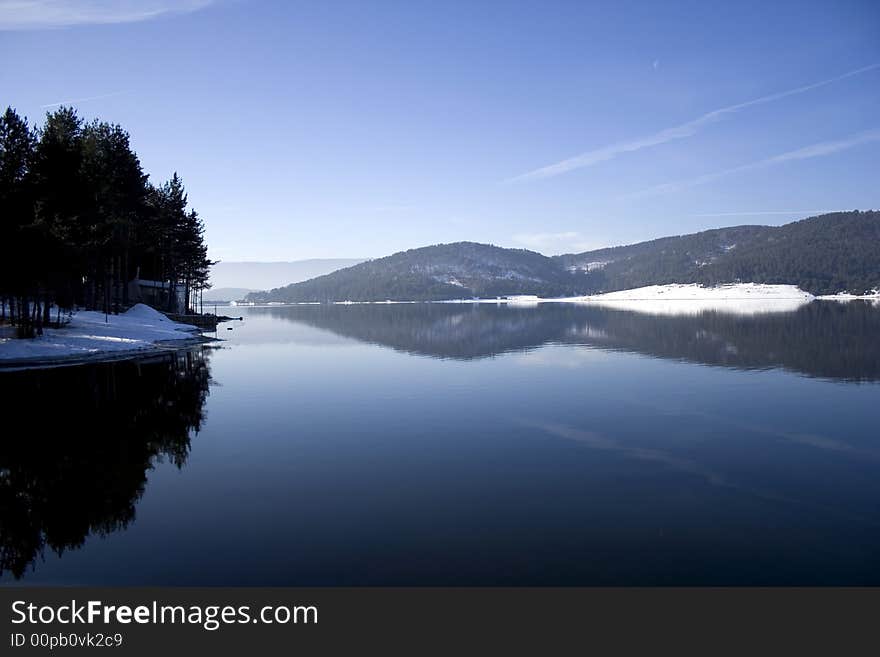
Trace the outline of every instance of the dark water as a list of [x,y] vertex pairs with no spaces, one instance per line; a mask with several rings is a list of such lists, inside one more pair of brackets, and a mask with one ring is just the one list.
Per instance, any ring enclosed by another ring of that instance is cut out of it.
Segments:
[[4,429],[0,441],[0,566],[3,582],[85,584],[880,584],[880,309],[864,303],[813,303],[796,312],[752,317],[718,315],[660,317],[566,305],[525,308],[459,305],[328,306],[248,309],[221,346],[140,361],[0,374]]

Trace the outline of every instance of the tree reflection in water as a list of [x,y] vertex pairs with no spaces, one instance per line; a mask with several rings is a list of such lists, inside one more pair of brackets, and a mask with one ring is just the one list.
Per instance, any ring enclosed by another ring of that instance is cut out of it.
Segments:
[[210,384],[209,350],[205,348],[138,360],[41,370],[0,373],[0,396],[4,401],[6,430],[0,444],[0,575],[11,573],[18,580],[48,548],[57,554],[80,547],[90,535],[104,536],[125,528],[135,519],[135,506],[144,491],[148,472],[155,463],[166,459],[181,468],[189,455],[191,435],[198,433],[205,418],[203,410]]

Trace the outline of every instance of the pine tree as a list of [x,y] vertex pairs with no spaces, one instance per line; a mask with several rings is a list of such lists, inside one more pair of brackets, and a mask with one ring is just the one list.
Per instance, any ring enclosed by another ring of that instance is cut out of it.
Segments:
[[116,312],[128,304],[128,283],[137,274],[167,283],[168,294],[162,306],[169,311],[186,310],[178,308],[176,291],[181,284],[187,290],[187,303],[192,293],[206,288],[210,264],[204,239],[204,224],[195,209],[189,209],[183,182],[177,174],[159,188],[150,184],[131,145],[128,133],[119,126],[96,120],[85,125],[72,108],[63,107],[47,114],[44,126],[36,133],[9,107],[0,119],[0,244],[3,250],[0,260],[0,320],[7,315],[29,336],[50,321],[50,305],[68,309],[76,305]]
[[33,331],[30,309],[31,298],[34,292],[32,254],[30,250],[30,231],[34,218],[34,196],[32,170],[34,158],[35,136],[27,124],[27,120],[22,118],[11,108],[7,108],[0,120],[0,220],[0,242],[2,249],[0,256],[0,293],[3,317],[8,311],[11,322],[19,324],[23,334],[30,335]]

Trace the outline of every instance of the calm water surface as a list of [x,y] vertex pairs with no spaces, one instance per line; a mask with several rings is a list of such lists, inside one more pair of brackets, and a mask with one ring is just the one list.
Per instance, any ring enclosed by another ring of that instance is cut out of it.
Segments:
[[864,303],[815,303],[791,313],[743,317],[714,314],[662,317],[567,305],[522,308],[485,305],[318,306],[247,309],[220,346],[139,361],[0,374],[5,421],[20,417],[26,427],[0,437],[0,568],[4,583],[333,585],[367,584],[880,584],[880,309]]

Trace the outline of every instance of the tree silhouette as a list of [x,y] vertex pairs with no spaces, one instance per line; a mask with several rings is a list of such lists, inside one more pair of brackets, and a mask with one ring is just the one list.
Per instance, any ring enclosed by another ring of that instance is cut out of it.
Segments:
[[[0,445],[0,575],[8,571],[16,578],[21,578],[47,548],[58,554],[80,547],[89,535],[101,536],[124,529],[135,519],[135,507],[145,488],[147,472],[158,460],[167,459],[182,468],[189,454],[191,436],[199,431],[204,419],[203,410],[210,382],[209,351],[199,350],[167,355],[147,363],[130,361],[55,369],[48,375],[43,371],[10,372],[0,377],[0,396],[25,417],[40,416],[41,422],[25,435],[6,434]],[[52,399],[53,413],[45,413],[45,399]],[[77,435],[71,435],[71,427],[78,427]]]
[[0,319],[8,317],[26,337],[51,322],[50,307],[71,308],[77,305],[117,313],[130,302],[128,283],[138,274],[167,284],[166,310],[179,311],[175,289],[182,284],[188,305],[193,292],[207,288],[210,264],[204,239],[204,223],[196,211],[187,207],[187,198],[181,178],[175,173],[171,181],[156,187],[150,184],[130,143],[130,137],[122,127],[97,120],[84,124],[72,108],[62,107],[48,114],[42,128],[36,132],[10,107],[0,119],[0,201],[3,207],[0,229],[4,247],[0,264]]

